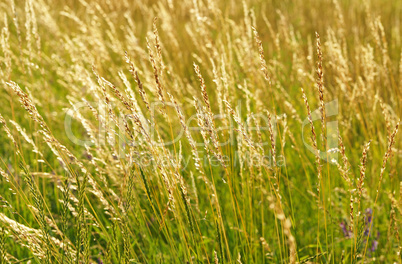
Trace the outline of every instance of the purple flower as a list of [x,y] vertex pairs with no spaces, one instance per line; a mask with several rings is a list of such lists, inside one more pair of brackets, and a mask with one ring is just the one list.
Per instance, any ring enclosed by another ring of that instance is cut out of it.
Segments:
[[372,220],[372,216],[373,212],[371,208],[367,208],[365,212],[366,214],[368,224],[369,222],[370,224]]
[[92,160],[93,157],[92,157],[91,153],[87,152],[84,152],[84,157],[88,159],[88,160]]
[[374,252],[378,247],[379,242],[377,240],[373,240],[372,243],[370,250],[372,252]]
[[340,224],[341,230],[342,228],[343,233],[346,238],[350,238],[351,236],[350,230],[348,228],[346,223],[345,222],[341,222]]
[[365,217],[364,215],[365,222],[366,228],[365,226],[364,235],[367,236],[368,236],[370,231],[370,229],[372,222],[372,216],[373,212],[371,208],[367,208],[365,212]]
[[378,241],[380,236],[380,232],[378,231],[377,230],[377,235],[375,239],[373,240],[371,244],[370,251],[373,252],[376,250],[377,250],[379,243]]

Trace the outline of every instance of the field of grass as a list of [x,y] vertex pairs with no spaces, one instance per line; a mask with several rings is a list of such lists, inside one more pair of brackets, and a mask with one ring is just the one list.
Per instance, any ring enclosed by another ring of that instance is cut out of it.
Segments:
[[402,141],[399,129],[402,110],[402,0],[238,0],[160,0],[0,0],[0,263],[263,263],[402,263]]

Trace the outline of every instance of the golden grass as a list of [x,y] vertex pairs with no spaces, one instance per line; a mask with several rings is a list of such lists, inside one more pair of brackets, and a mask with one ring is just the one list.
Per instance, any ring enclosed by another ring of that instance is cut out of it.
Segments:
[[401,114],[402,56],[402,1],[321,1],[315,0],[173,1],[7,0],[0,3],[0,127],[0,263],[402,263],[400,234],[402,207],[401,141],[398,132]]

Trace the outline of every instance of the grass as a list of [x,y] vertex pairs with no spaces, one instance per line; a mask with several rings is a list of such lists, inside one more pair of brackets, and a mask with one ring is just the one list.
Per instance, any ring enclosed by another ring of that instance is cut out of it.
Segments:
[[295,1],[170,1],[5,0],[0,3],[0,177],[0,263],[398,263],[402,263],[400,234],[402,207],[401,140],[398,132],[401,117],[402,53],[402,1],[319,1],[315,0]]

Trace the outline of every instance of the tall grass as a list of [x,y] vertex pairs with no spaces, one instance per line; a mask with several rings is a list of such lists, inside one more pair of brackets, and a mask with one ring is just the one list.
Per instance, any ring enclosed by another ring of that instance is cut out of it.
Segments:
[[402,243],[400,236],[402,205],[402,146],[398,131],[402,114],[402,54],[402,1],[319,1],[315,0],[277,1],[199,1],[171,1],[6,0],[0,3],[0,128],[0,263],[402,263]]

